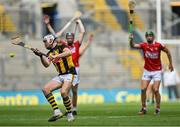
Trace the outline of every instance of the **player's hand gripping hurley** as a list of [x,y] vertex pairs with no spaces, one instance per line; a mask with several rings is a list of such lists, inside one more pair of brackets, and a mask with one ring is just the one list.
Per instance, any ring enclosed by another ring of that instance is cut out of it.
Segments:
[[[46,23],[48,26],[49,31],[56,37],[57,37],[61,36],[64,31],[76,20],[80,18],[82,15],[83,14],[79,11],[76,11],[73,16],[66,24],[59,32],[55,33],[55,32],[51,26],[49,25],[48,25],[50,21],[49,16],[45,15],[44,18],[45,25]],[[77,24],[76,23],[75,30],[76,31]]]
[[[34,52],[35,51],[38,49],[33,48],[30,46],[26,44],[21,40],[20,36],[16,36],[11,38],[11,43],[15,45],[18,45],[25,48],[30,50]],[[42,55],[47,57],[47,55],[41,52],[39,52],[39,56]]]

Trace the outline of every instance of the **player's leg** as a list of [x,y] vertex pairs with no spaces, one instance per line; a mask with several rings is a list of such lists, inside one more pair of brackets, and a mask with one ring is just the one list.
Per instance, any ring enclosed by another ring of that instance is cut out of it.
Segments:
[[61,90],[60,90],[64,105],[67,111],[67,117],[68,121],[73,121],[74,119],[73,114],[72,116],[71,100],[69,96],[69,92],[72,86],[73,75],[71,74],[66,74],[68,75],[63,75],[62,77],[64,80],[64,82],[62,86]]
[[147,100],[146,98],[147,101],[147,105],[148,104],[150,103],[150,99],[151,91],[152,84],[150,83],[147,88],[146,95]]
[[151,85],[151,95],[152,93],[151,98],[151,104],[154,104],[154,94],[153,85]]
[[173,87],[171,86],[169,86],[169,96],[170,100],[173,100],[172,93],[173,95]]
[[74,79],[72,85],[73,83],[72,92],[72,111],[73,115],[77,115],[77,107],[78,93],[78,86],[80,82],[80,76],[79,67],[76,67],[77,76],[76,74],[74,77]]
[[150,80],[141,80],[141,105],[142,107],[138,114],[141,115],[146,114],[147,111],[146,106],[146,91],[149,84]]
[[179,99],[179,93],[177,85],[173,86],[173,88],[175,95],[176,99]]
[[[77,92],[78,88],[78,80],[77,75],[74,75],[74,79],[73,80],[71,89],[72,91],[72,96],[69,90],[68,94],[72,99],[71,108],[72,106],[72,113],[73,115],[77,115],[77,105],[78,91]],[[64,115],[67,116],[67,112],[66,111]]]
[[142,107],[138,114],[143,115],[144,113],[145,115],[147,111],[146,106],[146,91],[149,84],[151,80],[151,73],[149,71],[145,70],[144,71],[142,76],[141,85],[141,105]]
[[170,101],[171,99],[171,91],[170,86],[167,86],[168,93],[168,97]]
[[47,100],[53,109],[54,110],[54,114],[51,118],[50,117],[48,121],[50,122],[55,121],[60,118],[62,117],[62,113],[58,107],[58,106],[52,93],[52,91],[53,91],[61,87],[61,84],[58,82],[54,80],[52,80],[46,84],[42,90]]
[[78,84],[76,84],[76,85],[72,87],[72,92],[73,96],[72,97],[72,111],[73,115],[77,115],[77,105],[78,91]]
[[162,77],[162,72],[160,71],[156,71],[154,72],[153,73],[153,78],[154,82],[153,89],[155,97],[156,103],[155,115],[156,114],[160,114],[160,110],[161,96],[159,90],[160,85]]
[[156,103],[156,108],[155,113],[158,114],[160,113],[160,109],[161,97],[159,90],[160,84],[161,81],[159,79],[158,81],[154,81],[153,89],[155,97]]

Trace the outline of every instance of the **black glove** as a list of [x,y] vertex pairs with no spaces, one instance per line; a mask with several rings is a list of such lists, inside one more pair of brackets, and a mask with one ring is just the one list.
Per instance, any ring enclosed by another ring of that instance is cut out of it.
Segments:
[[40,57],[42,57],[42,52],[41,52],[37,49],[33,49],[34,54]]

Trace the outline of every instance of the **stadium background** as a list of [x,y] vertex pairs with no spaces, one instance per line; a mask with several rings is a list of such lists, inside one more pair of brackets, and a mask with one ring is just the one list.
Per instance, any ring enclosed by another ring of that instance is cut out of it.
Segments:
[[[57,32],[70,18],[71,18],[76,10],[80,10],[83,14],[82,19],[86,29],[86,35],[84,39],[84,44],[86,41],[89,33],[94,33],[94,39],[90,47],[80,61],[81,83],[80,81],[79,103],[102,103],[109,102],[113,103],[122,102],[140,102],[139,88],[140,80],[143,69],[143,60],[141,52],[129,48],[128,41],[128,0],[0,0],[0,92],[0,105],[35,105],[47,103],[42,95],[41,89],[47,81],[57,74],[53,66],[47,69],[42,66],[38,57],[34,56],[32,52],[17,46],[17,47],[10,44],[10,37],[17,33],[21,33],[23,36],[26,43],[38,48],[43,51],[46,52],[42,42],[42,37],[48,33],[42,19],[43,14],[47,14],[51,16],[51,22]],[[180,73],[180,56],[179,58],[180,48],[178,40],[180,33],[180,22],[179,18],[180,14],[179,10],[180,6],[180,2],[173,0],[162,0],[161,5],[162,19],[161,23],[162,27],[161,34],[163,40],[167,40],[166,43],[172,54],[174,66]],[[136,14],[134,18],[135,22],[135,42],[145,41],[144,34],[147,29],[150,29],[156,32],[157,30],[156,5],[156,0],[137,0]],[[168,101],[166,89],[162,88],[163,97],[162,101]],[[168,63],[166,56],[162,53],[162,61],[164,65]],[[60,103],[62,102],[57,90],[55,94]],[[15,53],[15,57],[10,58],[8,54],[12,52]],[[66,31],[73,31],[75,25],[73,25]]]

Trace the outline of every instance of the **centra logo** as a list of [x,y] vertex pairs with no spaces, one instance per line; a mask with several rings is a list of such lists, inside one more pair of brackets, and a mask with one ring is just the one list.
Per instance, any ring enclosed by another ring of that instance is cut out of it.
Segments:
[[37,96],[26,96],[19,94],[18,94],[14,96],[4,96],[6,97],[0,96],[0,105],[38,105],[39,104],[39,100]]

